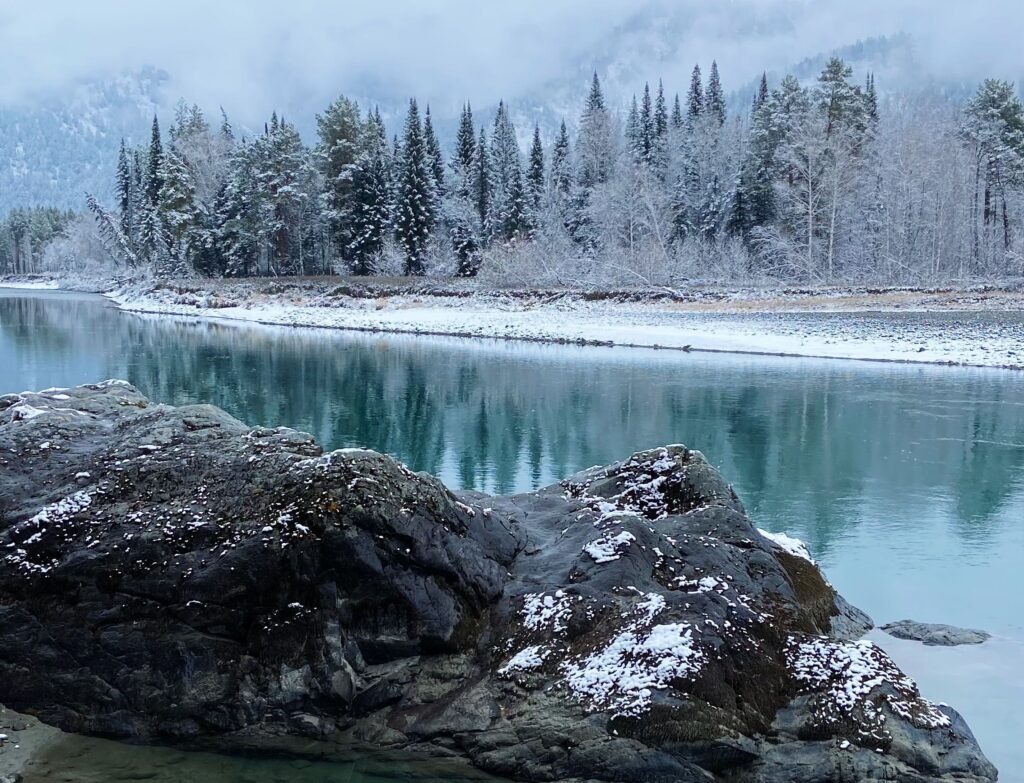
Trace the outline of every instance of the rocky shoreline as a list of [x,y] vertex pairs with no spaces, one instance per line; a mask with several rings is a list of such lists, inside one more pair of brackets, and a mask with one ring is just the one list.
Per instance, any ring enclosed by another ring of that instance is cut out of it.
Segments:
[[309,436],[289,429],[250,428],[212,406],[171,407],[152,403],[125,382],[111,382],[0,398],[0,702],[67,731],[141,740],[255,741],[284,733],[462,759],[488,772],[518,780],[691,781],[992,781],[997,776],[960,716],[948,706],[930,704],[878,646],[859,639],[871,622],[837,595],[797,541],[756,530],[732,490],[700,453],[676,445],[644,452],[533,493],[503,497],[455,492],[381,454],[349,449],[325,454]]

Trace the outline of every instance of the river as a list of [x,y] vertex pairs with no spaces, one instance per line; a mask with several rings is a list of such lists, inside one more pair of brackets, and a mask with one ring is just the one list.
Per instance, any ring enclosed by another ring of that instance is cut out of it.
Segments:
[[[837,589],[881,623],[904,618],[982,628],[996,637],[978,648],[928,649],[873,634],[919,681],[926,697],[951,703],[963,713],[1005,781],[1024,771],[1024,674],[1024,612],[1024,374],[1014,371],[611,348],[591,348],[251,326],[120,313],[99,296],[0,290],[0,393],[123,378],[157,401],[176,404],[212,402],[252,425],[284,425],[311,432],[326,448],[365,446],[392,454],[414,468],[436,474],[452,487],[507,493],[549,484],[589,465],[606,463],[651,446],[680,442],[703,451],[733,484],[758,526],[802,537]],[[276,781],[269,764],[246,763],[234,776],[225,772],[218,780]],[[339,769],[325,780],[363,780]],[[993,315],[1019,321],[1019,314]]]

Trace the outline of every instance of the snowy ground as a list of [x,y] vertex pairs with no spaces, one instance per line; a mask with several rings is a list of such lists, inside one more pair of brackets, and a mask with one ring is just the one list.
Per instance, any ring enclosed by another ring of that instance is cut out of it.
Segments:
[[927,291],[903,289],[729,290],[696,289],[681,296],[619,294],[600,298],[564,292],[483,292],[457,283],[421,284],[418,292],[408,284],[352,283],[343,280],[263,280],[255,281],[201,281],[170,285],[134,284],[113,289],[106,294],[123,310],[285,325],[360,330],[709,351],[1022,368],[1024,364],[1024,292],[1019,288],[995,289],[983,287]]

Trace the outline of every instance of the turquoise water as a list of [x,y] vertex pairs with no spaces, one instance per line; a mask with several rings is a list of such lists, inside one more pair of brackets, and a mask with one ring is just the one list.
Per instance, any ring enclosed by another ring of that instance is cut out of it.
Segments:
[[[955,677],[921,676],[926,695],[963,711],[1006,781],[1024,767],[1020,664],[1024,661],[1024,567],[1024,373],[994,370],[558,346],[245,326],[121,314],[96,297],[0,291],[0,392],[70,385],[111,377],[125,378],[155,399],[168,403],[211,402],[251,424],[285,425],[312,432],[326,447],[365,446],[392,453],[415,469],[437,474],[451,486],[498,492],[524,491],[653,445],[681,442],[705,452],[735,486],[758,525],[804,538],[838,590],[881,622],[905,617],[983,628],[1000,637],[983,665],[958,664]],[[899,648],[902,661],[915,653]]]

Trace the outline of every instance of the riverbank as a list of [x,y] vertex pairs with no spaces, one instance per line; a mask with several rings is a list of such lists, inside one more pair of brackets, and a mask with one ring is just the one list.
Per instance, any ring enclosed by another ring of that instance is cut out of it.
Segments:
[[[207,318],[266,324],[401,333],[647,348],[1012,368],[1024,369],[1024,286],[935,289],[879,288],[735,289],[696,287],[685,291],[637,290],[594,292],[513,289],[486,292],[467,281],[358,280],[349,278],[280,279],[110,283],[105,286],[77,281],[56,283],[62,287],[103,291],[122,311]],[[0,281],[0,285],[45,287],[46,281]]]

